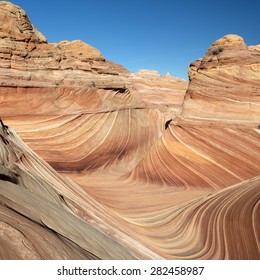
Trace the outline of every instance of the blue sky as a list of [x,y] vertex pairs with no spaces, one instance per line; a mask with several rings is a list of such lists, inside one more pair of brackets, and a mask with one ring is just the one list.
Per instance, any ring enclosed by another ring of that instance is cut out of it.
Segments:
[[187,79],[187,70],[190,63],[203,56],[206,51],[214,41],[227,34],[237,34],[243,37],[247,45],[253,45],[260,44],[260,0],[254,0],[224,0],[203,1],[161,0],[76,0],[71,1],[61,0],[39,0],[35,1],[13,0],[11,2],[23,8],[36,28],[44,34],[49,42],[58,42],[62,40],[74,40],[79,39],[99,49],[106,59],[121,64],[129,70],[135,72],[139,69],[154,69],[159,71],[162,76],[169,72],[173,76]]

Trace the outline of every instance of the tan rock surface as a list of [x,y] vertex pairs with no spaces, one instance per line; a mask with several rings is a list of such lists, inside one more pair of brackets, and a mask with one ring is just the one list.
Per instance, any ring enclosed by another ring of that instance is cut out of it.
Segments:
[[205,119],[227,120],[235,121],[239,123],[244,122],[259,123],[260,119],[260,52],[259,47],[247,47],[242,38],[236,35],[227,35],[213,43],[203,58],[191,64],[189,69],[190,83],[188,91],[185,97],[183,108],[183,115],[188,118]]
[[0,38],[9,39],[13,41],[22,41],[38,43],[46,43],[47,41],[45,37],[32,25],[28,18],[27,14],[19,7],[9,2],[1,1],[0,12],[1,15],[0,20],[0,24],[1,28],[0,33]]
[[[0,256],[4,259],[70,259],[78,258],[125,259],[259,259],[259,219],[260,131],[258,127],[259,81],[258,71],[259,61],[259,46],[247,47],[238,35],[227,36],[214,43],[203,59],[192,64],[189,70],[191,80],[184,100],[187,82],[168,76],[162,77],[155,71],[141,71],[136,74],[130,73],[122,67],[106,60],[98,50],[80,41],[49,44],[43,39],[31,40],[39,33],[31,28],[29,34],[13,36],[19,31],[6,30],[1,36],[0,49],[0,112],[5,124],[14,128],[19,134],[1,123],[0,130],[0,246],[4,249]],[[20,9],[0,1],[0,20],[18,20],[17,11],[13,14],[8,11]],[[225,48],[218,55],[211,52],[221,47]],[[38,240],[32,232],[40,232],[43,238]],[[61,249],[53,253],[50,248],[54,244]],[[9,252],[10,245],[14,247],[14,252]],[[203,63],[206,58],[213,61]],[[164,123],[172,117],[172,122]],[[245,104],[250,104],[250,111]],[[20,227],[21,223],[29,226]]]
[[182,108],[183,99],[189,83],[185,80],[180,78],[174,78],[168,74],[164,76],[160,76],[158,72],[154,70],[139,70],[136,74],[132,74],[131,78],[139,99],[145,107],[154,108],[158,109],[164,113],[166,119],[173,118],[179,114]]
[[[32,259],[36,258],[63,259],[79,258],[88,259],[98,258],[105,259],[120,259],[153,258],[158,256],[130,237],[119,231],[116,225],[117,220],[110,211],[106,210],[84,192],[75,184],[65,180],[60,176],[44,161],[27,147],[13,130],[1,123],[0,130],[1,145],[0,150],[1,169],[0,178],[0,245],[4,250],[0,255],[4,259]],[[115,223],[114,227],[106,222]],[[11,242],[15,239],[16,245]],[[37,233],[42,234],[39,238]],[[27,226],[31,227],[30,231]],[[11,246],[14,251],[10,250]]]

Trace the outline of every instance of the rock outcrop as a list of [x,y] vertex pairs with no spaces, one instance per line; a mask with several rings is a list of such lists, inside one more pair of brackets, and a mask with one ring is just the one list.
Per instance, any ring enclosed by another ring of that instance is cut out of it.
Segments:
[[[66,98],[67,107],[73,107],[71,112],[69,108],[66,113],[74,113],[81,110],[82,106],[82,101],[77,105],[77,97],[79,94],[84,95],[85,99],[99,89],[111,90],[110,97],[111,99],[116,92],[125,92],[127,87],[125,79],[121,78],[113,63],[107,62],[99,50],[81,41],[63,41],[56,44],[48,43],[44,36],[32,26],[27,16],[23,10],[13,4],[6,2],[1,2],[0,9],[0,21],[1,25],[0,42],[0,86],[4,88],[8,100],[3,101],[8,102],[8,106],[2,106],[6,109],[0,113],[3,115],[12,115],[14,110],[18,110],[16,114],[24,114],[25,103],[33,103],[30,109],[35,108],[37,114],[46,113],[53,114],[59,110],[59,100],[62,95],[62,102]],[[15,95],[18,93],[21,97],[19,106],[17,106]],[[41,102],[36,94],[43,96]],[[81,92],[84,88],[89,89],[85,92]],[[40,107],[43,102],[45,102],[44,108]],[[101,90],[100,95],[106,94]],[[33,87],[34,91],[29,90]],[[47,99],[44,98],[49,95]]]
[[[140,250],[142,245],[127,249],[138,243],[104,221],[110,216],[109,211],[102,212],[97,203],[92,204],[92,199],[80,194],[81,190],[77,185],[63,179],[45,162],[25,145],[16,133],[1,122],[0,127],[0,136],[1,140],[0,153],[1,168],[0,173],[0,241],[1,247],[0,258],[9,259],[98,259],[121,259],[152,258],[157,256],[145,248]],[[98,225],[98,219],[102,219],[102,224]],[[111,214],[110,221],[114,220]]]
[[227,35],[213,43],[206,53],[204,57],[191,64],[189,70],[190,84],[183,106],[183,115],[188,118],[234,121],[239,123],[243,122],[260,123],[260,45],[252,47],[248,47],[240,36],[234,35]]
[[134,87],[137,93],[139,99],[145,107],[156,108],[163,112],[167,120],[178,115],[182,109],[182,105],[184,96],[187,89],[188,83],[186,80],[178,78],[173,77],[168,74],[164,76],[161,76],[158,71],[152,70],[140,70],[135,74],[131,74],[130,78],[133,82]]
[[190,82],[186,93],[187,82],[167,75],[163,77],[156,71],[143,70],[135,74],[112,62],[106,60],[98,50],[81,41],[48,43],[42,34],[33,27],[24,11],[9,2],[0,1],[0,22],[2,27],[0,34],[0,110],[1,114],[0,135],[0,258],[5,259],[259,259],[259,196],[260,173],[259,84],[259,46],[247,47],[240,36],[232,35],[225,36],[214,43],[203,58],[193,63],[189,68]]
[[[97,49],[81,41],[50,43],[34,28],[23,10],[16,6],[7,2],[1,2],[0,9],[0,20],[6,28],[1,32],[0,55],[1,117],[16,129],[29,146],[59,171],[72,171],[95,170],[103,166],[109,166],[119,159],[123,166],[136,164],[149,147],[160,137],[165,120],[172,111],[172,102],[180,110],[186,87],[186,83],[182,81],[176,82],[174,78],[157,77],[156,82],[157,99],[151,100],[151,94],[145,94],[147,85],[151,89],[154,82],[142,78],[138,85],[135,77],[122,67],[105,59]],[[107,142],[118,143],[118,147],[112,147],[108,156],[107,151]],[[78,135],[69,127],[84,127]],[[57,144],[62,143],[67,139],[68,147],[64,143],[63,148],[57,149]],[[89,130],[93,130],[91,140],[85,135]],[[145,120],[143,125],[139,126],[138,119]],[[136,138],[131,131],[135,131],[140,137]],[[155,106],[158,99],[161,106]],[[166,97],[173,96],[171,101]],[[121,140],[122,135],[127,138]],[[44,139],[44,144],[39,143]],[[139,140],[147,138],[147,141]]]

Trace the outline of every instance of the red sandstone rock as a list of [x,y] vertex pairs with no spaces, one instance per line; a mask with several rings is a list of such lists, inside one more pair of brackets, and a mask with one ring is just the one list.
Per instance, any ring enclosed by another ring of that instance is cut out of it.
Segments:
[[191,64],[189,70],[190,84],[185,99],[183,107],[183,115],[187,118],[222,120],[237,122],[239,123],[243,122],[260,123],[260,54],[259,47],[247,47],[242,38],[236,35],[227,35],[213,43],[203,58]]
[[[187,82],[168,76],[162,77],[156,72],[144,70],[134,74],[105,59],[98,50],[80,41],[51,44],[32,26],[24,12],[18,7],[2,1],[0,5],[0,22],[2,27],[0,38],[0,112],[5,124],[0,124],[0,242],[2,259],[71,259],[75,258],[128,259],[259,259],[258,238],[260,229],[258,225],[259,215],[260,136],[258,127],[259,111],[259,46],[247,47],[240,36],[233,35],[224,37],[213,44],[203,58],[192,64],[189,69],[190,83],[184,100]],[[5,125],[15,127],[23,141],[14,131]],[[165,126],[165,121],[170,118],[174,119]]]
[[181,110],[184,96],[187,89],[188,83],[186,80],[170,76],[169,74],[165,76],[161,76],[157,71],[153,70],[141,70],[136,74],[132,74],[131,78],[133,82],[133,85],[136,90],[139,99],[145,107],[156,108],[163,112],[166,120],[172,118],[173,118],[179,114]]

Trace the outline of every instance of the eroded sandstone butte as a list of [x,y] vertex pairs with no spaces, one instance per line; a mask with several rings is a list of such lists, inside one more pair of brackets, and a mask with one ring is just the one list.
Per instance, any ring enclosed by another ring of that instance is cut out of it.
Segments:
[[53,43],[48,43],[44,36],[32,26],[24,11],[10,3],[2,1],[0,5],[0,22],[2,27],[0,34],[0,115],[4,122],[0,128],[1,167],[0,194],[0,231],[1,259],[68,259],[76,258],[91,259],[95,258],[106,259],[260,259],[259,245],[260,149],[259,108],[260,97],[259,74],[259,46],[247,47],[240,36],[232,35],[225,36],[214,43],[203,58],[192,64],[189,69],[190,81],[186,94],[187,82],[168,76],[162,77],[155,71],[142,70],[135,74],[112,62],[107,61],[98,50],[80,41]]
[[185,100],[183,108],[183,115],[190,118],[203,119],[228,120],[235,121],[240,124],[246,122],[259,124],[260,120],[260,100],[259,96],[260,80],[260,45],[248,47],[240,36],[234,35],[227,35],[215,42],[208,50],[204,57],[191,64],[189,70],[189,74],[191,81]]

